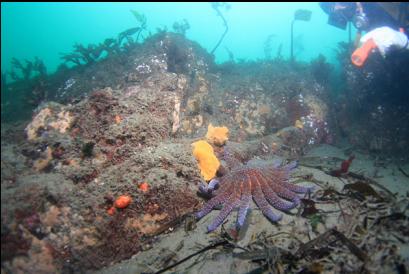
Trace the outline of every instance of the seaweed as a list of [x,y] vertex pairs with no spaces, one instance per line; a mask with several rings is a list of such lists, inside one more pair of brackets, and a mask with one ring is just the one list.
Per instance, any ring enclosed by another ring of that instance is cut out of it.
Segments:
[[142,32],[147,30],[147,20],[146,16],[142,13],[138,12],[134,10],[130,10],[133,15],[137,21],[139,25],[139,30],[136,32],[138,33],[137,35],[136,42],[138,42],[139,38],[142,33]]
[[329,63],[326,60],[325,56],[319,53],[318,57],[310,62],[311,70],[312,74],[316,81],[320,84],[325,85],[329,84],[330,75],[333,70],[333,66]]
[[[31,61],[27,60],[21,61],[16,58],[12,58],[11,65],[11,71],[2,74],[2,100],[9,102],[1,107],[3,113],[3,107],[5,108],[4,112],[12,111],[17,107],[23,108],[23,111],[18,113],[17,116],[21,115],[22,112],[30,114],[32,109],[48,98],[49,86],[49,79],[47,73],[47,69],[43,61],[40,58],[36,57]],[[10,83],[5,82],[8,74],[13,81],[14,82]]]
[[179,22],[174,22],[173,26],[172,26],[175,32],[184,36],[186,35],[186,31],[190,29],[190,25],[186,18]]
[[138,31],[138,34],[141,30],[141,28],[139,27],[135,27],[126,30],[118,34],[118,36],[117,40],[119,45],[121,45],[123,40],[126,38],[129,44],[134,43],[134,41],[132,39],[132,35],[136,34]]
[[225,2],[212,2],[211,4],[212,8],[216,11],[217,15],[222,19],[225,30],[219,39],[217,43],[210,53],[211,54],[213,55],[216,50],[222,42],[227,33],[229,29],[228,26],[227,21],[223,15],[221,9],[223,9],[226,11],[228,11],[231,7],[230,5]]
[[311,225],[312,231],[316,232],[319,223],[324,224],[326,223],[324,221],[322,215],[318,214],[314,214],[310,216],[309,215],[308,220],[309,224]]
[[78,52],[81,56],[82,60],[87,64],[93,63],[94,62],[100,57],[101,53],[101,49],[97,46],[93,44],[90,44],[86,47],[85,48],[82,44],[78,44],[78,43],[74,45],[74,52]]
[[[138,21],[138,26],[127,29],[118,34],[117,39],[109,39],[105,40],[104,46],[105,46],[104,50],[109,54],[113,53],[117,54],[121,52],[127,52],[135,47],[138,43],[141,36],[143,39],[142,33],[147,31],[147,19],[145,15],[134,10],[130,10],[134,17]],[[122,42],[126,39],[126,43]],[[136,35],[136,38],[133,37]]]
[[364,262],[368,261],[368,255],[363,251],[342,233],[335,229],[331,229],[316,238],[306,243],[301,245],[297,251],[295,252],[295,256],[299,258],[311,257],[314,258],[321,258],[329,253],[328,246],[333,245],[339,241],[344,245],[359,259]]
[[166,272],[166,271],[171,269],[196,256],[205,252],[216,248],[220,246],[228,246],[229,244],[230,243],[226,240],[222,240],[211,244],[191,254],[175,263],[172,264],[154,273],[157,274],[158,274]]
[[406,177],[409,178],[409,173],[404,170],[401,166],[398,166],[398,170]]
[[69,61],[73,62],[78,65],[79,64],[83,63],[87,65],[96,62],[101,55],[102,53],[103,48],[101,46],[97,46],[93,44],[90,44],[86,47],[81,44],[76,43],[74,46],[74,50],[73,53],[71,53],[62,57],[65,61]]
[[120,43],[115,39],[111,38],[106,38],[102,44],[103,49],[105,50],[108,56],[111,55],[119,54],[121,51],[120,47]]
[[[73,63],[78,66],[83,65],[87,65],[92,64],[102,59],[105,52],[105,58],[111,55],[119,54],[121,52],[120,45],[121,39],[127,36],[125,32],[119,34],[118,39],[109,38],[105,39],[102,43],[96,44],[90,44],[86,46],[77,43],[73,46],[74,48],[73,52],[67,54],[61,53],[61,58],[65,63],[69,63],[69,62]],[[121,35],[125,36],[121,38]]]
[[270,34],[266,39],[264,43],[264,47],[263,48],[266,61],[271,59],[272,45],[272,40],[277,36],[274,34]]
[[346,160],[342,161],[341,165],[339,169],[331,170],[329,174],[332,176],[336,177],[340,177],[343,173],[344,174],[348,173],[349,167],[355,157],[356,156],[352,155]]
[[62,55],[61,58],[64,62],[65,63],[69,63],[69,62],[73,63],[78,66],[81,65],[81,55],[73,52],[74,53],[63,54],[65,53],[59,53]]
[[188,68],[187,66],[188,62],[188,51],[186,51],[185,47],[183,47],[176,42],[178,41],[172,41],[169,45],[168,49],[167,58],[168,68],[168,72],[181,73],[186,73],[186,72]]
[[237,253],[233,253],[233,257],[243,260],[250,260],[254,262],[261,262],[261,266],[250,272],[251,273],[264,273],[263,270],[267,269],[269,273],[280,273],[280,268],[282,271],[282,262],[286,261],[290,261],[294,259],[294,256],[289,252],[279,247],[275,246],[271,246],[265,243],[261,245],[262,249],[249,250],[245,250],[244,252]]
[[275,60],[277,61],[281,61],[283,60],[282,51],[283,44],[281,43],[280,43],[277,49]]
[[352,193],[354,193],[355,197],[362,201],[363,200],[367,197],[370,196],[374,198],[379,201],[384,201],[384,199],[367,183],[360,181],[357,182],[345,185],[343,189],[344,191],[348,191]]
[[325,188],[321,196],[320,198],[319,196],[319,200],[324,201],[333,201],[338,199],[338,196],[342,196],[343,194],[337,191],[333,188],[331,187],[327,187],[329,188]]
[[6,94],[8,93],[7,84],[7,74],[9,73],[1,71],[1,105],[2,115],[3,117],[3,112],[4,106],[2,106],[6,104],[7,97]]
[[[16,58],[12,58],[11,65],[12,65],[12,69],[9,73],[10,77],[14,80],[17,81],[21,80],[28,81],[35,72],[37,72],[37,76],[39,76],[39,78],[43,78],[47,76],[47,70],[45,65],[43,61],[37,57],[35,57],[34,61],[24,60],[25,64],[25,65],[19,60]],[[20,78],[15,70],[19,70],[21,74],[24,77]]]
[[309,199],[301,199],[301,201],[303,205],[303,211],[301,215],[301,216],[305,218],[315,214],[318,213],[318,209],[316,209],[314,201]]
[[[23,76],[23,80],[29,80],[33,71],[34,67],[33,62],[26,60],[25,61],[25,65],[24,65],[16,58],[12,58],[12,62],[11,60],[12,66],[15,70],[16,69],[20,70]],[[11,75],[10,73],[10,75],[13,79],[14,80],[19,80],[16,73],[15,74],[13,70]]]
[[229,57],[228,62],[232,63],[236,62],[234,60],[234,55],[232,51],[227,47],[225,47],[225,49],[227,52]]

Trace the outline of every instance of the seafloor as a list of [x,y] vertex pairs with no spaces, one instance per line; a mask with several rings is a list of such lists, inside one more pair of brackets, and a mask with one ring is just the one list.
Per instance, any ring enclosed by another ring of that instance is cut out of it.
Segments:
[[[279,53],[274,59],[249,62],[233,60],[216,66],[212,56],[198,45],[179,34],[160,32],[140,44],[129,45],[125,50],[112,53],[103,60],[60,69],[53,75],[23,79],[10,84],[2,83],[1,174],[1,273],[159,273],[164,272],[184,273],[407,273],[409,266],[409,224],[408,213],[409,191],[409,134],[407,94],[385,95],[383,89],[402,90],[375,62],[363,70],[358,70],[343,62],[343,81],[331,79],[331,67],[322,56],[309,64],[285,61]],[[315,186],[315,191],[302,197],[302,203],[276,224],[269,222],[253,203],[243,229],[236,231],[236,211],[229,215],[225,223],[211,234],[205,228],[219,212],[220,207],[198,221],[194,216],[206,200],[197,193],[203,179],[192,153],[192,143],[205,137],[209,124],[229,128],[229,140],[252,157],[264,162],[277,156],[285,161],[298,160],[299,164],[290,181]],[[37,99],[31,119],[12,119],[32,112],[27,105],[11,102],[13,92],[22,98]],[[121,195],[129,195],[133,200],[128,207],[110,212],[114,200]],[[342,162],[355,155],[348,170],[337,172]],[[339,58],[348,57],[348,47],[339,48]],[[382,75],[383,82],[373,81],[377,75]]]

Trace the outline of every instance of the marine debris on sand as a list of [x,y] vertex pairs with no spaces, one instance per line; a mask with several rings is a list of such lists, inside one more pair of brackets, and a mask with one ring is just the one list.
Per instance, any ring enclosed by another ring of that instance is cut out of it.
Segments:
[[[321,58],[312,64],[291,63],[281,59],[216,65],[212,56],[196,43],[186,39],[182,30],[177,33],[162,31],[148,37],[141,44],[132,35],[144,35],[140,28],[121,33],[120,46],[114,41],[106,41],[104,49],[112,52],[103,57],[94,52],[98,47],[76,45],[74,54],[82,54],[77,65],[71,68],[61,67],[55,74],[44,76],[46,97],[24,121],[1,124],[2,272],[77,273],[91,271],[99,273],[161,273],[165,271],[201,273],[221,272],[243,273],[263,271],[281,273],[367,272],[402,273],[407,269],[407,244],[409,240],[408,193],[405,161],[396,162],[372,153],[384,150],[392,141],[379,139],[369,152],[359,139],[362,129],[352,130],[345,125],[351,121],[345,106],[331,102],[329,86],[323,83],[326,76],[316,74],[326,61]],[[245,200],[232,199],[220,211],[214,200],[207,201],[214,210],[201,215],[199,221],[194,215],[207,205],[197,191],[210,188],[228,195],[228,190]],[[331,156],[327,149],[345,134],[355,145]],[[266,199],[286,212],[279,222],[269,222],[265,215],[272,217]],[[27,73],[27,79],[5,85],[8,90],[26,90],[26,84],[41,80]],[[243,207],[239,207],[240,230],[236,226],[236,219],[228,216],[239,200]],[[217,180],[228,182],[232,189],[216,188]],[[200,153],[192,153],[192,142],[204,148]],[[259,208],[246,196],[251,189]],[[141,14],[134,13],[141,23],[146,21]],[[269,179],[276,184],[267,187]],[[342,117],[333,114],[339,109]],[[236,183],[243,188],[236,192]],[[311,184],[315,191],[306,191]],[[271,194],[268,187],[277,188]],[[397,146],[408,147],[398,141]],[[279,166],[284,161],[291,164]]]

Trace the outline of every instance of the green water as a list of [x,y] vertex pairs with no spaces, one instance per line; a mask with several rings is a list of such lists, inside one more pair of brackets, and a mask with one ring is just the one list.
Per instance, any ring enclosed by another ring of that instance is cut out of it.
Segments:
[[[190,23],[190,29],[186,32],[186,37],[199,43],[210,52],[217,42],[224,30],[223,22],[209,3],[203,3],[1,3],[1,71],[10,70],[12,58],[33,60],[35,56],[43,60],[47,67],[49,72],[53,72],[61,62],[60,53],[67,53],[72,51],[72,46],[76,43],[84,44],[99,43],[110,37],[117,37],[118,33],[136,26],[138,22],[129,10],[135,10],[145,15],[147,19],[148,30],[155,34],[157,28],[166,27],[171,32],[173,23],[185,19]],[[327,15],[320,9],[318,2],[304,3],[238,3],[230,2],[231,8],[223,13],[228,23],[229,31],[222,43],[215,53],[216,59],[219,63],[229,59],[228,50],[232,52],[236,61],[241,59],[248,60],[253,60],[265,58],[264,43],[269,35],[273,35],[271,39],[271,56],[275,57],[280,44],[282,44],[282,57],[289,58],[290,53],[290,26],[296,9],[307,9],[313,12],[310,22],[297,21],[294,28],[295,46],[295,52],[297,60],[308,61],[322,54],[330,61],[335,63],[335,50],[338,41],[348,41],[348,32],[327,25]]]

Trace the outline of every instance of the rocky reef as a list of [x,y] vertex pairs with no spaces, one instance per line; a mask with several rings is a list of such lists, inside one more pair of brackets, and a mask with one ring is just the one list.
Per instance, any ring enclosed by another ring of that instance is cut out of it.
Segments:
[[407,122],[409,118],[409,92],[409,86],[408,81],[409,73],[407,66],[409,62],[409,53],[405,51],[393,51],[384,59],[377,51],[363,68],[359,69],[350,64],[350,49],[347,44],[341,43],[338,48],[338,56],[342,66],[342,76],[339,81],[339,91],[334,101],[333,107],[337,113],[338,127],[340,135],[346,138],[350,144],[369,153],[382,154],[387,157],[398,157],[407,158],[408,152],[409,128]]

